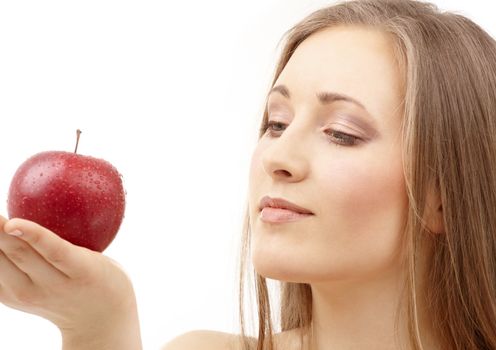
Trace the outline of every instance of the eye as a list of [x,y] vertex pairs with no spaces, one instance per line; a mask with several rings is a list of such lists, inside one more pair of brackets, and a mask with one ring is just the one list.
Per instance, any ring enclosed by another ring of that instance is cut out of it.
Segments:
[[349,146],[353,146],[357,144],[360,140],[360,138],[343,132],[331,129],[326,129],[325,133],[330,136],[331,141],[338,144],[339,145]]
[[264,123],[261,129],[261,132],[265,134],[268,131],[269,136],[274,136],[274,133],[283,131],[283,129],[281,129],[285,127],[285,124],[281,122],[271,121],[267,121],[269,122],[264,122]]
[[[349,146],[353,146],[362,140],[359,137],[336,130],[332,129],[328,129],[324,131],[328,135],[330,140],[337,145]],[[264,123],[260,130],[262,134],[267,134],[271,137],[277,136],[280,133],[286,128],[286,124],[281,122],[269,121]]]

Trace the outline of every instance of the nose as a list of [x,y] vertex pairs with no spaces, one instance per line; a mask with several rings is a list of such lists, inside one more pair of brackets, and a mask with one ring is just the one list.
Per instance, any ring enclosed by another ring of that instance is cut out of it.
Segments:
[[263,152],[262,157],[263,168],[267,174],[271,176],[274,180],[294,182],[300,181],[307,176],[309,169],[309,155],[308,148],[305,147],[303,135],[294,133],[292,135],[289,126],[281,135],[271,139],[268,145]]

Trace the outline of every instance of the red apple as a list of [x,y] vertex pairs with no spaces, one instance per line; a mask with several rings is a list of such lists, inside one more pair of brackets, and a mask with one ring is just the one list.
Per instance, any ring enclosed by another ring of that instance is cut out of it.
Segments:
[[9,218],[21,218],[33,221],[49,229],[74,244],[101,252],[108,247],[116,235],[123,219],[125,207],[125,194],[120,173],[108,162],[104,160],[69,152],[57,151],[47,151],[35,155],[26,160],[17,170],[11,182],[8,197],[8,212]]

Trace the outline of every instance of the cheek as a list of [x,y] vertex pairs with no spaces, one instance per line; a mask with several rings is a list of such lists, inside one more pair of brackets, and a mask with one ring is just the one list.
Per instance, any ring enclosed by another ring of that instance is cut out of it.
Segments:
[[331,251],[343,266],[352,267],[355,271],[378,270],[394,264],[400,250],[402,234],[406,220],[408,205],[400,155],[390,155],[386,157],[369,156],[362,159],[345,160],[347,159],[336,160],[320,170],[318,182],[321,186],[321,195],[318,199],[321,211],[321,237],[324,242],[321,247],[319,256],[323,257]]
[[254,181],[254,175],[259,174],[262,169],[261,156],[262,150],[260,146],[261,145],[257,145],[254,150],[252,154],[250,162],[250,167],[249,180],[251,183],[253,179]]
[[[370,161],[375,158],[371,155],[369,159],[357,160],[358,159],[349,160],[343,159],[330,162],[318,172],[319,176],[318,182],[322,190],[322,206],[324,211],[331,209],[330,213],[334,213],[339,217],[346,220],[340,220],[344,224],[359,225],[363,222],[374,222],[384,214],[389,218],[397,217],[398,210],[403,211],[407,203],[406,191],[404,181],[401,162],[392,163],[386,159],[377,159]],[[394,156],[387,159],[396,159]]]
[[313,168],[312,177],[308,179],[309,190],[305,192],[306,197],[311,196],[318,212],[314,220],[310,221],[304,226],[297,226],[278,235],[259,235],[255,241],[257,263],[276,279],[307,282],[313,282],[353,278],[366,278],[380,274],[398,265],[402,234],[407,212],[407,200],[401,164],[392,164],[389,160],[369,157],[359,158],[348,157],[341,159],[336,158],[331,162],[319,162],[320,165]]
[[[249,175],[249,182],[248,186],[249,200],[250,213],[254,215],[254,210],[258,207],[258,203],[256,203],[264,193],[259,193],[262,189],[261,185],[265,177],[267,176],[264,171],[261,159],[262,152],[262,148],[259,144],[255,149],[252,155],[250,164]],[[250,216],[253,217],[253,215]]]

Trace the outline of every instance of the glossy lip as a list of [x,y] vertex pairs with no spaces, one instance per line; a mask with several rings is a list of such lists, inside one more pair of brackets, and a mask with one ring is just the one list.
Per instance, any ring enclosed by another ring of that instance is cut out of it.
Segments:
[[285,209],[293,211],[297,213],[312,215],[314,215],[312,212],[305,208],[299,206],[284,199],[280,198],[272,198],[269,196],[265,196],[261,199],[259,207],[259,211],[266,207],[278,208]]

